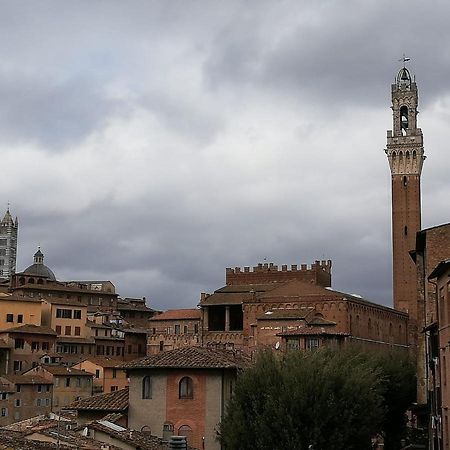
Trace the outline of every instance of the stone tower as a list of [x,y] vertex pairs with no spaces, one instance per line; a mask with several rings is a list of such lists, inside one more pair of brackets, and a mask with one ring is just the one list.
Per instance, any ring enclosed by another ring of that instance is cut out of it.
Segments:
[[409,312],[411,317],[418,319],[417,302],[417,281],[416,268],[409,254],[415,247],[416,234],[421,228],[421,205],[420,180],[423,163],[425,159],[423,145],[423,138],[421,129],[417,127],[417,120],[418,92],[416,84],[407,68],[403,67],[398,73],[392,88],[393,129],[387,132],[387,147],[386,152],[390,166],[392,182],[392,235],[393,257],[393,290],[394,308]]
[[17,242],[18,230],[18,223],[17,216],[14,221],[8,208],[3,219],[0,223],[0,279],[8,278],[15,273],[16,265]]

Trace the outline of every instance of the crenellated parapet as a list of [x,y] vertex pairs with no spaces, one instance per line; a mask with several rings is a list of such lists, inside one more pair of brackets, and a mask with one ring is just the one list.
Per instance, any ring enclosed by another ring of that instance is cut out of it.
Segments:
[[309,282],[326,287],[331,286],[331,270],[332,264],[331,260],[318,260],[309,265],[307,264],[295,265],[297,264],[279,266],[273,263],[261,263],[252,268],[248,266],[244,267],[226,268],[226,285],[247,284],[263,284],[276,282],[299,281]]

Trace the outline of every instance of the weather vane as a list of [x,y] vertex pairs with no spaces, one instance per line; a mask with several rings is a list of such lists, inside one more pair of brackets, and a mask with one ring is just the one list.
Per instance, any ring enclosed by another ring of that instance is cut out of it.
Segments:
[[408,56],[407,58],[404,52],[403,54],[403,56],[400,60],[399,58],[399,62],[403,62],[404,68],[406,67],[406,62],[410,61],[410,59]]

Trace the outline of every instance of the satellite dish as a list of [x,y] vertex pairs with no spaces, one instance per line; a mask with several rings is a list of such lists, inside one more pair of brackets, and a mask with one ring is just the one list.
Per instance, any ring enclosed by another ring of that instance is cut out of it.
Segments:
[[280,342],[278,342],[280,341],[276,342],[275,347],[275,348],[277,351],[280,347]]

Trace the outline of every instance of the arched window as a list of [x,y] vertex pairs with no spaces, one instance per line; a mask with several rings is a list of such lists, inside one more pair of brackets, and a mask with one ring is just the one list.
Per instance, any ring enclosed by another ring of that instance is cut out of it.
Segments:
[[402,106],[400,109],[400,122],[402,134],[403,136],[406,135],[406,131],[408,128],[408,109],[406,106]]
[[193,382],[191,378],[189,377],[184,377],[180,380],[179,385],[179,397],[180,399],[184,399],[189,398],[187,399],[193,398]]
[[145,376],[142,381],[142,398],[145,399],[151,399],[152,397],[152,391],[151,380],[150,376]]
[[188,444],[190,443],[192,436],[192,429],[191,427],[187,425],[182,425],[184,426],[179,427],[178,431],[178,435],[181,436],[185,436]]

